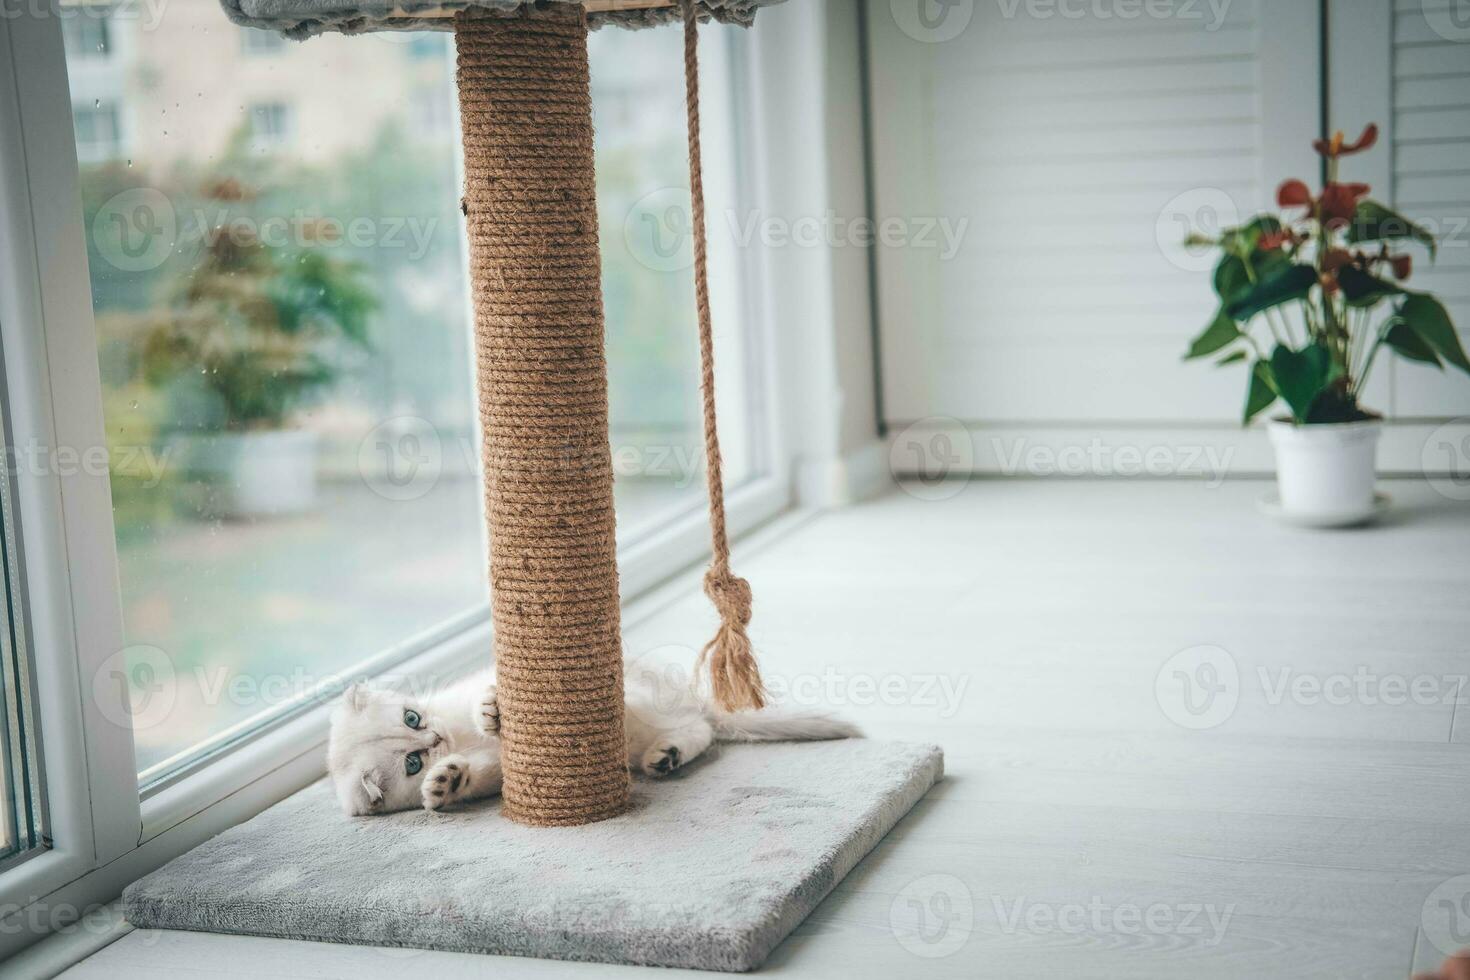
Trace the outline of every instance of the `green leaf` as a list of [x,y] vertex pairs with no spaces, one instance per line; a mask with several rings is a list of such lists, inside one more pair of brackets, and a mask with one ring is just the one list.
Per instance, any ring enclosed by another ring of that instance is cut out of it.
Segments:
[[1267,252],[1257,252],[1247,258],[1232,254],[1223,255],[1214,272],[1213,286],[1225,308],[1248,293],[1258,283],[1273,276],[1291,265],[1289,257],[1279,249]]
[[1252,368],[1247,396],[1243,414],[1243,424],[1249,424],[1254,417],[1274,403],[1277,397],[1271,373],[1270,365],[1264,361],[1256,361]]
[[1224,357],[1216,361],[1216,366],[1224,366],[1244,360],[1248,355],[1245,350],[1237,349]]
[[1288,403],[1298,423],[1308,421],[1312,406],[1338,377],[1339,371],[1326,347],[1314,344],[1299,351],[1294,351],[1282,345],[1276,346],[1271,358],[1271,372],[1280,396]]
[[1442,370],[1442,363],[1432,348],[1411,328],[1401,321],[1395,321],[1385,335],[1384,342],[1399,355],[1411,360],[1432,364]]
[[1246,259],[1254,254],[1260,238],[1266,234],[1279,232],[1282,228],[1280,221],[1275,215],[1257,215],[1245,224],[1234,228],[1228,229],[1222,234],[1220,243],[1227,253]]
[[1224,307],[1251,288],[1251,279],[1244,262],[1240,257],[1227,253],[1216,266],[1213,276],[1213,286]]
[[1281,304],[1306,297],[1317,281],[1317,273],[1312,267],[1288,262],[1278,265],[1259,277],[1252,287],[1227,304],[1226,311],[1235,320],[1243,322],[1258,313]]
[[1357,205],[1353,221],[1348,230],[1348,243],[1355,244],[1371,241],[1382,241],[1402,239],[1411,239],[1425,246],[1433,259],[1436,253],[1436,240],[1430,232],[1394,211],[1375,201],[1365,199]]
[[1374,276],[1355,266],[1348,265],[1337,270],[1337,280],[1350,306],[1364,308],[1373,306],[1389,296],[1402,294],[1404,290],[1395,284]]
[[1241,334],[1235,322],[1223,312],[1219,312],[1201,334],[1195,338],[1184,358],[1189,359],[1205,356],[1216,352],[1239,338]]
[[1470,361],[1467,357],[1454,326],[1445,308],[1431,295],[1420,293],[1408,293],[1398,310],[1399,319],[1445,361],[1470,374]]

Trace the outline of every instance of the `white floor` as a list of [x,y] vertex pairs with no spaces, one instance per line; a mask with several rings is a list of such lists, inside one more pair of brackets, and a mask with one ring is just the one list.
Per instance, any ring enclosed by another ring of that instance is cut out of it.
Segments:
[[[1400,978],[1436,962],[1456,933],[1470,944],[1470,876],[1470,817],[1470,509],[1420,484],[1390,483],[1396,513],[1381,525],[1349,532],[1314,532],[1272,525],[1253,508],[1264,484],[1035,482],[975,482],[952,498],[933,502],[902,491],[861,507],[790,522],[742,547],[736,563],[756,587],[755,633],[768,677],[802,700],[832,700],[879,736],[934,740],[946,747],[948,777],[775,953],[764,972],[777,976],[1006,978]],[[241,977],[373,980],[633,976],[634,969],[207,935],[133,932],[64,975],[72,980]],[[628,654],[703,641],[711,619],[692,580],[667,607],[629,629]]]

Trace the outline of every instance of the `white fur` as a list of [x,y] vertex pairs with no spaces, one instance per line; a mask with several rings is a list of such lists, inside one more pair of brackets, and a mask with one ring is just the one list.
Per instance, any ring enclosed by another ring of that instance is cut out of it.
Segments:
[[[493,672],[479,673],[422,698],[360,684],[350,687],[333,715],[327,766],[343,808],[350,815],[380,814],[419,807],[434,811],[446,805],[496,795],[501,789],[499,718]],[[859,736],[857,727],[829,715],[772,708],[756,712],[725,713],[714,710],[675,676],[631,664],[625,674],[626,709],[625,724],[629,767],[654,778],[666,775],[703,754],[714,741],[819,740]],[[416,754],[423,765],[414,775],[407,772],[410,754]],[[412,730],[404,719],[409,710],[417,714],[420,727]]]

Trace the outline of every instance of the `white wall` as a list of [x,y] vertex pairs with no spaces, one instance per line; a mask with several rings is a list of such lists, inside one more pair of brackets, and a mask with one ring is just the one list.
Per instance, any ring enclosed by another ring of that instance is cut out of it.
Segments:
[[[911,235],[879,249],[878,281],[885,417],[896,433],[927,417],[927,429],[968,433],[973,443],[959,466],[1004,471],[1003,458],[1017,441],[1061,447],[1094,442],[1228,451],[1234,472],[1268,471],[1272,460],[1259,431],[1240,431],[1244,370],[1181,362],[1181,354],[1217,307],[1208,277],[1214,256],[1192,256],[1179,246],[1188,225],[1208,230],[1271,206],[1278,181],[1295,176],[1317,185],[1320,165],[1308,144],[1321,127],[1323,63],[1321,6],[1314,0],[1223,0],[1219,3],[1043,3],[1026,0],[867,0],[877,216],[907,220]],[[1381,196],[1426,219],[1470,212],[1470,46],[1435,35],[1427,19],[1450,0],[1394,0],[1333,0],[1329,22],[1334,60],[1332,113],[1335,124],[1355,132],[1370,118],[1389,123],[1390,138],[1370,156],[1385,169]],[[1470,379],[1398,367],[1381,371],[1368,392],[1371,405],[1422,422],[1470,413]],[[1470,325],[1470,260],[1447,246],[1438,269],[1415,280],[1445,297],[1463,328]],[[1415,469],[1422,431],[1385,447],[1386,469]],[[925,222],[947,223],[958,245],[950,250],[919,241]]]

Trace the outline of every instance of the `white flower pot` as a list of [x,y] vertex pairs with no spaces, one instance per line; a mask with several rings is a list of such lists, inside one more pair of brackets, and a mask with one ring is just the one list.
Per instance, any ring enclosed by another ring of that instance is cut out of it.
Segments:
[[207,518],[242,519],[293,515],[311,510],[316,502],[317,480],[318,432],[295,430],[262,430],[191,437],[187,441],[188,468],[199,490],[191,504],[199,516]]
[[1272,419],[1267,426],[1276,457],[1280,512],[1285,518],[1322,526],[1341,526],[1364,522],[1376,513],[1375,483],[1376,451],[1383,423],[1376,419],[1347,423],[1299,425],[1289,420]]

